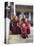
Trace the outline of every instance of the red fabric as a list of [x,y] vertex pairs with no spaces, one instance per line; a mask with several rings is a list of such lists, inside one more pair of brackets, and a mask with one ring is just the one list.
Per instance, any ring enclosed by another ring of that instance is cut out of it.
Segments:
[[30,23],[29,22],[25,22],[26,27],[29,28],[30,28],[29,25]]
[[13,33],[17,33],[17,31],[16,27],[13,27],[12,30]]
[[21,33],[24,33],[22,32],[26,33],[27,30],[26,27],[22,27],[21,29]]
[[21,29],[22,25],[20,21],[18,24]]

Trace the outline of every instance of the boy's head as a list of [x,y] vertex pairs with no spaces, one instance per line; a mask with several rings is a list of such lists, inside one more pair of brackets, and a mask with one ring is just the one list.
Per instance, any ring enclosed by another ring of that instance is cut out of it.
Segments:
[[24,18],[26,18],[25,14],[23,17]]
[[22,19],[21,21],[20,21],[22,25],[23,23]]
[[25,22],[27,22],[28,21],[26,17]]
[[15,20],[18,21],[18,17],[16,16],[15,15]]
[[25,27],[25,23],[24,22],[22,26]]

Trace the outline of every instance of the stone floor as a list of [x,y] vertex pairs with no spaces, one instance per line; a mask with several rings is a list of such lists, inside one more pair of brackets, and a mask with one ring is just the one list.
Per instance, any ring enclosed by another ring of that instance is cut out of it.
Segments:
[[20,34],[16,35],[9,35],[9,41],[8,39],[9,43],[9,44],[18,43],[29,43],[33,42],[33,28],[31,26],[30,30],[31,28],[31,34],[30,32],[29,38],[23,39]]

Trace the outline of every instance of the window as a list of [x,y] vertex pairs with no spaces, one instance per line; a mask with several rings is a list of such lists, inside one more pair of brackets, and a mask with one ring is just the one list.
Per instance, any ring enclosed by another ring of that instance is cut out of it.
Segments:
[[28,19],[29,17],[29,12],[25,12],[24,14]]
[[19,18],[19,16],[21,13],[22,12],[17,12],[16,10],[16,14]]

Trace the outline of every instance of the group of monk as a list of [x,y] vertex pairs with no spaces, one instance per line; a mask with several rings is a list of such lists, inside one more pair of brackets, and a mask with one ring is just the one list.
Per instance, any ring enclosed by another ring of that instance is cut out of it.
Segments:
[[30,21],[25,17],[27,16],[23,16],[21,19],[21,21],[18,16],[11,16],[10,28],[10,30],[12,33],[13,34],[21,34],[22,38],[28,38],[28,36],[30,33]]

